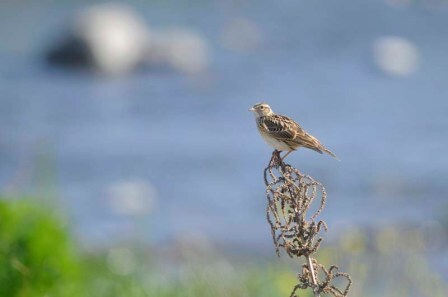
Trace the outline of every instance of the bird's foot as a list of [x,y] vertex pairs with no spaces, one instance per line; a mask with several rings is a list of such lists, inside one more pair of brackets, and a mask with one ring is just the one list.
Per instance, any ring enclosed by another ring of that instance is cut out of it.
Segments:
[[282,151],[274,150],[272,154],[272,157],[270,162],[270,166],[274,167],[278,167],[283,163],[280,154],[280,152]]

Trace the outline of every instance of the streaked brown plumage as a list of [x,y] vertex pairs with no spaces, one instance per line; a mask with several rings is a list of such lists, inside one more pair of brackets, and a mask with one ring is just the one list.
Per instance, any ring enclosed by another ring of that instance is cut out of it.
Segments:
[[322,145],[318,139],[308,133],[297,123],[289,117],[273,113],[269,105],[265,103],[257,103],[250,110],[256,114],[257,127],[261,135],[265,141],[279,151],[287,151],[283,158],[285,158],[290,152],[302,147],[308,148],[320,153],[326,152],[327,153],[335,158],[337,158],[335,154]]

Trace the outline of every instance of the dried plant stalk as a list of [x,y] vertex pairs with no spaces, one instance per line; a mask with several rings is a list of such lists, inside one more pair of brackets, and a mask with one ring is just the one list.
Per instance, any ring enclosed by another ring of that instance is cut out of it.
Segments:
[[[280,256],[280,249],[283,249],[290,258],[304,257],[306,261],[302,266],[302,270],[298,275],[298,283],[293,289],[290,297],[297,297],[296,293],[297,289],[312,289],[316,297],[321,294],[330,294],[336,297],[346,297],[352,282],[349,274],[338,272],[338,266],[332,266],[327,270],[323,265],[318,263],[312,256],[318,250],[323,239],[317,236],[321,230],[327,231],[327,224],[321,220],[316,223],[316,219],[325,207],[326,199],[326,191],[322,184],[311,177],[303,174],[297,169],[283,162],[278,151],[274,151],[268,166],[264,169],[264,178],[268,203],[266,211],[267,219],[271,227],[271,232],[277,255]],[[347,283],[343,291],[334,286],[332,281],[337,278],[345,278]],[[318,200],[319,205],[316,211],[309,215],[311,204]],[[319,275],[324,275],[320,280]]]

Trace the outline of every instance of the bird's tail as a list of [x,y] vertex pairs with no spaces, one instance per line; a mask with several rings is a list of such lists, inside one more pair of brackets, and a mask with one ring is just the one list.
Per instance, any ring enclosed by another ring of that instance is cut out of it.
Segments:
[[326,148],[324,147],[322,147],[322,150],[333,157],[334,158],[339,161],[341,160],[332,152]]
[[311,149],[321,154],[325,153],[324,152],[330,155],[337,160],[340,161],[340,160],[335,154],[325,147],[320,143],[318,145],[313,147],[309,146],[304,146]]

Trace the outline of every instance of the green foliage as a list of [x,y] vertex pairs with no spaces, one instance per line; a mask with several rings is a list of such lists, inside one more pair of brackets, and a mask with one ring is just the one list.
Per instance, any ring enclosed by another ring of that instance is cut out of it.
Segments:
[[[194,241],[192,246],[179,244],[162,247],[150,254],[146,248],[138,249],[130,243],[91,255],[78,255],[63,221],[46,207],[25,199],[12,201],[0,200],[0,297],[189,297],[213,296],[218,297],[241,297],[245,296],[272,297],[289,296],[291,287],[298,283],[294,274],[298,263],[283,256],[279,264],[260,263],[258,257],[245,261],[229,261],[211,246]],[[418,296],[445,297],[448,288],[446,282],[429,263],[424,252],[441,236],[439,230],[432,235],[426,230],[406,226],[401,227],[387,227],[377,230],[351,229],[330,246],[321,248],[318,260],[325,264],[336,261],[353,273],[356,280],[351,296]],[[302,291],[300,297],[312,297],[312,291]],[[130,267],[127,260],[132,259]]]
[[[22,200],[0,200],[0,297],[147,297],[151,296],[164,297],[189,296],[194,297],[204,296],[227,297],[250,296],[284,296],[279,286],[284,284],[283,274],[276,273],[271,269],[243,267],[236,269],[227,261],[214,254],[205,262],[200,265],[190,263],[191,258],[179,262],[169,269],[164,262],[153,264],[147,263],[148,255],[136,252],[132,247],[128,248],[138,259],[134,270],[129,273],[121,274],[110,265],[110,252],[105,251],[94,255],[77,255],[64,222],[55,215],[51,207],[40,205],[28,199]],[[288,284],[292,281],[288,273]]]
[[72,249],[72,245],[62,222],[43,207],[31,204],[27,200],[19,201],[10,201],[0,200],[0,296],[16,297],[35,296],[69,296],[74,293],[73,280],[79,279],[80,273],[79,259]]

